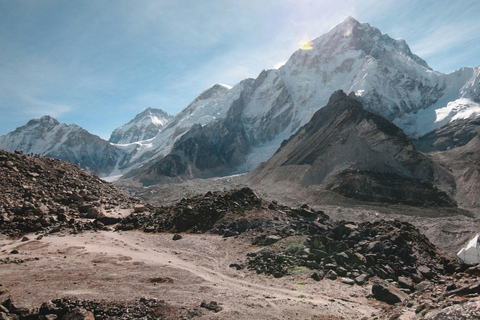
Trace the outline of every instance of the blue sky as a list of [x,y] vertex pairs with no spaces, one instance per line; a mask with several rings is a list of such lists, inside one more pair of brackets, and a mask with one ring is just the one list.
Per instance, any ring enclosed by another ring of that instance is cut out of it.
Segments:
[[127,122],[148,107],[161,108],[175,115],[205,89],[217,82],[233,86],[245,78],[257,76],[262,70],[277,67],[286,61],[298,47],[298,42],[306,36],[315,38],[325,33],[349,16],[368,23],[395,38],[405,39],[414,53],[420,56],[435,70],[448,73],[463,66],[480,66],[480,1],[406,0],[399,1],[349,0],[217,0],[159,0],[155,1],[137,0],[0,0],[0,134],[5,134],[24,124],[32,118],[50,115],[67,124],[75,123],[107,140],[115,128]]

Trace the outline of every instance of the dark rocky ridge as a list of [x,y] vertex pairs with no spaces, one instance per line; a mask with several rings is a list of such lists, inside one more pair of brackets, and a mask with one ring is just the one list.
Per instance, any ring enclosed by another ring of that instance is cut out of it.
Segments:
[[438,184],[442,186],[444,190],[448,190],[453,195],[461,207],[479,213],[480,203],[477,198],[480,191],[480,121],[477,119],[465,119],[463,120],[458,120],[442,127],[435,131],[415,140],[415,145],[421,150],[428,153],[438,166],[435,178]]
[[119,220],[119,218],[110,218],[117,210],[126,209],[135,210],[135,206],[142,202],[131,197],[111,184],[106,182],[76,166],[70,163],[45,157],[34,157],[0,150],[0,179],[2,183],[2,191],[0,195],[0,232],[6,234],[20,234],[32,232],[55,232],[65,228],[75,231],[81,231],[87,229],[103,229],[105,225]]
[[480,127],[480,119],[460,119],[452,122],[413,141],[416,148],[422,152],[428,153],[438,151],[445,151],[466,145],[470,140],[479,135]]
[[163,182],[176,181],[183,179],[189,179],[193,177],[207,178],[215,176],[221,176],[233,170],[245,160],[245,155],[248,153],[249,147],[243,128],[232,123],[220,122],[215,122],[205,127],[199,125],[195,125],[174,144],[172,151],[166,157],[142,167],[133,170],[124,175],[122,179],[132,179],[140,182],[146,186]]
[[171,305],[162,300],[141,298],[137,301],[131,302],[96,301],[82,300],[75,298],[62,298],[43,303],[39,308],[29,309],[17,308],[13,302],[9,299],[5,300],[1,305],[0,316],[7,317],[7,319],[68,319],[72,320],[79,319],[101,319],[103,320],[114,319],[190,319],[202,314],[200,308],[189,309]]
[[331,96],[328,104],[315,113],[311,121],[297,131],[290,139],[286,140],[271,159],[248,175],[253,187],[288,181],[302,187],[315,185],[338,193],[345,196],[365,201],[387,203],[400,203],[412,205],[455,206],[455,202],[446,194],[434,187],[434,164],[430,159],[416,150],[408,136],[399,128],[384,118],[366,111],[354,95],[347,96],[342,91],[338,91]]

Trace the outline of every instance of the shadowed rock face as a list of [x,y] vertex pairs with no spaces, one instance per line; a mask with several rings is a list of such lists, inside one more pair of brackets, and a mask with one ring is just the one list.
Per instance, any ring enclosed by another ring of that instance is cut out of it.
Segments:
[[415,205],[435,205],[450,206],[455,204],[446,194],[438,191],[433,185],[434,170],[432,161],[416,150],[411,141],[402,130],[384,118],[373,114],[365,110],[360,102],[353,96],[348,96],[342,91],[337,91],[331,97],[327,105],[318,111],[309,122],[293,135],[289,140],[285,141],[277,152],[267,163],[260,166],[250,176],[253,184],[263,184],[281,181],[293,182],[305,187],[315,185],[341,194],[348,197],[366,201],[410,204]]
[[465,119],[463,120],[458,120],[436,130],[416,140],[415,145],[424,152],[428,152],[442,170],[437,170],[436,179],[439,183],[445,184],[458,202],[460,207],[476,211],[480,211],[480,204],[477,199],[480,191],[480,121],[477,119]]
[[196,125],[191,129],[175,143],[170,154],[163,158],[138,169],[132,171],[125,175],[125,178],[133,178],[145,185],[150,185],[171,179],[179,179],[196,177],[205,178],[224,175],[233,170],[237,166],[244,162],[249,146],[245,132],[241,126],[235,127],[234,125],[223,122],[212,123],[206,128],[199,125]]

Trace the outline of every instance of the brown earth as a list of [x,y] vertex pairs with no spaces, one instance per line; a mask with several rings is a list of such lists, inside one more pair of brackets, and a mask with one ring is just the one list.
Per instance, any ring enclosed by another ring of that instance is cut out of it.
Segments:
[[[172,234],[147,234],[135,231],[125,232],[87,232],[77,235],[66,234],[46,236],[39,240],[22,241],[2,238],[0,242],[0,275],[3,292],[0,296],[4,300],[11,297],[17,307],[33,308],[48,300],[68,296],[74,296],[80,299],[96,299],[114,301],[131,301],[143,297],[164,300],[171,305],[192,308],[199,307],[202,301],[215,301],[224,309],[217,313],[203,308],[199,319],[353,319],[370,318],[375,314],[381,314],[388,305],[365,297],[371,292],[371,285],[361,286],[349,286],[338,281],[324,280],[319,283],[309,278],[310,273],[300,268],[294,275],[277,279],[270,276],[258,275],[253,271],[230,268],[229,264],[243,262],[246,253],[259,250],[243,239],[227,238],[205,234],[184,234],[182,240],[172,241]],[[11,254],[11,250],[18,250],[18,254]]]

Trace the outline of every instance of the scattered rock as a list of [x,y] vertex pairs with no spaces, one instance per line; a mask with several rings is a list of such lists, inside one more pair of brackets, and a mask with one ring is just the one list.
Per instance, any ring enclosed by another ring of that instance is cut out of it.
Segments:
[[211,301],[211,302],[207,304],[204,300],[200,305],[200,307],[205,308],[209,310],[214,311],[216,313],[221,311],[222,309],[223,311],[223,307],[219,306],[216,301]]
[[[46,157],[35,157],[0,150],[0,157],[6,159],[0,167],[0,181],[2,181],[2,191],[0,195],[0,232],[7,235],[14,236],[35,232],[44,233],[51,233],[66,229],[76,233],[86,230],[97,230],[107,225],[102,220],[103,226],[90,221],[79,219],[80,215],[95,219],[99,219],[105,216],[106,210],[114,208],[133,209],[139,202],[114,186],[70,163]],[[36,180],[32,184],[32,176]],[[152,206],[141,204],[149,208]]]
[[183,237],[179,234],[175,234],[172,239],[173,240],[175,241],[183,239]]

